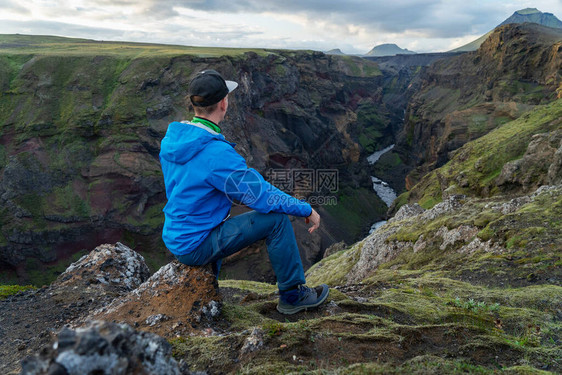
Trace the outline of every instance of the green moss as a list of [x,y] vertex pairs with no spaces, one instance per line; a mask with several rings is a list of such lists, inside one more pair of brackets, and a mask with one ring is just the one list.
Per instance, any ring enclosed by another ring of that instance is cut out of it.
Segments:
[[399,210],[399,208],[408,203],[410,194],[408,191],[401,194],[397,197],[393,203],[393,211],[395,211],[395,212]]
[[266,326],[274,323],[274,321],[266,318],[257,311],[256,311],[250,307],[228,303],[224,303],[221,311],[222,317],[230,323],[230,329],[237,331],[241,331],[249,327],[262,325]]
[[178,359],[186,357],[190,359],[190,365],[194,367],[193,370],[206,370],[210,368],[222,367],[231,365],[230,350],[231,352],[231,343],[228,337],[213,336],[207,337],[190,336],[185,338],[181,337],[169,340],[170,344],[172,345],[174,357]]
[[91,214],[91,209],[87,201],[83,200],[74,190],[72,183],[62,187],[55,187],[47,199],[49,204],[44,206],[44,215],[50,215],[63,216],[68,218],[72,218],[76,217],[81,218],[88,218]]
[[258,282],[246,280],[219,280],[219,287],[229,288],[233,288],[253,292],[259,294],[269,294],[277,292],[277,287],[274,285]]
[[374,77],[382,75],[382,73],[379,68],[377,64],[371,61],[368,61],[351,56],[332,56],[332,58],[342,60],[347,68],[349,74],[353,76],[364,77]]
[[35,287],[31,285],[27,285],[23,286],[19,285],[0,285],[0,300],[15,294],[29,290],[34,289]]
[[554,374],[551,372],[537,369],[533,367],[527,365],[523,365],[521,366],[514,366],[507,368],[503,369],[503,373],[507,374],[528,375],[545,375]]
[[[58,259],[56,263],[48,263],[46,264],[34,258],[26,258],[21,272],[25,275],[23,278],[25,282],[38,287],[52,283],[58,276],[66,270],[71,263],[75,262],[88,252],[84,249],[83,249],[64,259]],[[47,248],[42,249],[46,253],[54,250]]]
[[315,264],[307,271],[306,275],[307,283],[311,285],[316,285],[321,283],[325,283],[331,286],[345,284],[346,276],[356,263],[358,260],[364,243],[363,241],[355,244],[347,250],[343,250],[328,257]]

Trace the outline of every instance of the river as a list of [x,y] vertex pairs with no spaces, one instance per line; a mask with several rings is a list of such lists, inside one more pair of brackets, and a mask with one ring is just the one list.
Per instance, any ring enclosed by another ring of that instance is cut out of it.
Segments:
[[[373,187],[378,196],[382,199],[385,204],[389,207],[396,198],[397,196],[395,191],[385,182],[375,176],[371,176]],[[393,144],[379,151],[374,152],[373,154],[367,157],[369,164],[374,165],[380,158],[384,154],[389,151],[393,149],[395,145]],[[373,232],[381,226],[387,222],[385,221],[381,221],[374,223],[371,227],[369,234]]]

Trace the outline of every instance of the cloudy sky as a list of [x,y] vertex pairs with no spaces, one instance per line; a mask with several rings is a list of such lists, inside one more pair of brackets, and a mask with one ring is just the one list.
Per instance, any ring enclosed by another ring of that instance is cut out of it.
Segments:
[[392,43],[417,52],[433,52],[449,50],[470,42],[492,29],[517,10],[529,7],[552,13],[562,20],[562,0],[338,0],[86,0],[0,0],[0,35],[13,33],[53,35],[117,41],[132,41],[203,46],[287,48],[302,48],[320,50],[339,48],[346,53],[365,53],[377,44]]

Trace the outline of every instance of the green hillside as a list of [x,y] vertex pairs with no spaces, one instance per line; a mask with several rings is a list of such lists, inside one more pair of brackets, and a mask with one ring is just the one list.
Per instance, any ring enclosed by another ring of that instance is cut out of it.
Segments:
[[[505,187],[498,186],[497,182],[503,167],[509,162],[523,157],[531,141],[536,134],[552,132],[562,128],[562,98],[550,104],[541,106],[513,121],[507,123],[502,126],[456,150],[453,157],[446,165],[427,174],[418,184],[398,198],[398,202],[418,202],[424,207],[429,208],[442,200],[443,193],[449,194],[464,194],[470,196],[492,196],[508,192]],[[544,171],[525,181],[528,187],[536,187],[545,175]]]

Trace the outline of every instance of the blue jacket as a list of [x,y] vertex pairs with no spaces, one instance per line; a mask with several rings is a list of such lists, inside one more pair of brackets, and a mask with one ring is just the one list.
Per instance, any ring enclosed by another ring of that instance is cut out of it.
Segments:
[[163,172],[168,202],[164,208],[165,220],[162,237],[167,247],[174,255],[182,255],[193,251],[207,237],[211,230],[228,217],[234,199],[261,213],[276,212],[305,217],[310,215],[312,210],[310,205],[287,194],[270,184],[254,169],[248,168],[244,159],[234,149],[235,144],[225,140],[224,136],[199,123],[172,122],[169,126],[166,134],[161,143],[160,160]]

